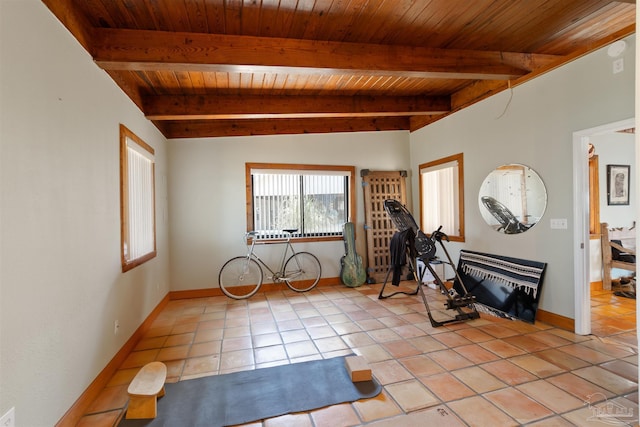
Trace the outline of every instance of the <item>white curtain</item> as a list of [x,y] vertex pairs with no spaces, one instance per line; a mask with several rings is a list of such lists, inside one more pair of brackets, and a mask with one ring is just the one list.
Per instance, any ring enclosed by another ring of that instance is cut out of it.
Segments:
[[430,233],[442,226],[442,231],[447,234],[456,235],[460,233],[459,228],[457,211],[459,198],[458,197],[458,167],[456,162],[452,162],[433,169],[426,169],[421,171],[422,187],[422,222],[421,227],[424,232]]

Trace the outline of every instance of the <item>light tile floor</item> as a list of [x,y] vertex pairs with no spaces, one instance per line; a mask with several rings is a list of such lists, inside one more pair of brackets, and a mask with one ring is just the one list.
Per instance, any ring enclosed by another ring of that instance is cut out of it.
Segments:
[[[438,406],[456,415],[464,425],[497,427],[522,425],[545,426],[595,425],[616,422],[620,425],[638,425],[638,358],[635,328],[635,300],[618,298],[605,291],[593,292],[592,307],[594,336],[581,336],[538,322],[534,325],[482,315],[480,319],[433,328],[426,317],[425,307],[419,297],[402,295],[382,300],[377,299],[380,285],[365,285],[358,288],[321,287],[304,294],[282,291],[259,294],[243,302],[221,297],[170,301],[81,421],[78,426],[116,426],[126,410],[128,384],[141,366],[156,359],[165,362],[168,368],[168,382],[355,353],[367,359],[377,380],[384,386],[379,397],[265,420],[247,425],[253,427],[333,427],[366,425],[378,421]],[[425,286],[432,309],[443,307],[443,296]],[[442,320],[449,312],[444,311],[433,314]],[[617,407],[617,418],[608,417]]]
[[[637,346],[636,329],[636,300],[622,297],[615,296],[611,290],[606,291],[601,289],[591,290],[591,301],[592,333],[597,336],[602,337],[614,337],[619,341],[627,342],[631,345]],[[628,290],[631,288],[622,286],[621,290]],[[619,289],[614,284],[614,290]]]

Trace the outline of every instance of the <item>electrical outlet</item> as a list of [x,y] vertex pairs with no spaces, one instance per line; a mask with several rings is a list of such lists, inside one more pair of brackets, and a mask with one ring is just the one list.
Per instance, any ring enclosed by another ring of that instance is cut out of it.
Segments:
[[[117,335],[119,331],[119,321],[117,320],[115,320],[114,325],[114,335]],[[1,424],[0,426],[1,427]]]
[[0,427],[15,427],[15,407],[12,407],[12,408],[0,418]]
[[624,58],[619,58],[613,61],[613,73],[616,74],[622,72],[624,69]]

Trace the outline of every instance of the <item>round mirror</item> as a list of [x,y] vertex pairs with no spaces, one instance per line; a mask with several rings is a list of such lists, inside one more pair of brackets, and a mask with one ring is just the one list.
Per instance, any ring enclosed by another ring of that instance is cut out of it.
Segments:
[[483,182],[479,192],[479,206],[481,214],[486,223],[499,232],[506,234],[516,234],[525,232],[535,225],[542,217],[546,208],[547,200],[546,189],[543,182],[537,173],[527,166],[515,164],[501,166],[492,171]]

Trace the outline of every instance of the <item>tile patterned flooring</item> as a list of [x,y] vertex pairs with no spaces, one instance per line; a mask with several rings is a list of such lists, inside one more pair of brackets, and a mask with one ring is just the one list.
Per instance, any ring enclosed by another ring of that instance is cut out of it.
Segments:
[[[383,301],[377,298],[381,285],[365,285],[358,288],[320,287],[302,295],[287,290],[258,294],[246,301],[236,301],[223,297],[169,301],[146,335],[128,357],[77,426],[116,426],[126,410],[128,384],[141,366],[156,359],[167,363],[168,382],[355,353],[366,358],[383,389],[379,397],[269,419],[246,425],[252,427],[333,427],[366,425],[397,417],[390,425],[402,425],[402,415],[411,413],[413,421],[419,411],[444,410],[455,415],[462,426],[557,426],[638,425],[638,358],[635,319],[635,300],[616,297],[609,291],[592,292],[593,336],[581,336],[538,322],[534,325],[482,315],[480,319],[433,328],[426,317],[425,307],[418,296],[400,295]],[[425,286],[432,309],[442,307],[443,296]],[[436,318],[448,316],[450,311],[434,312]]]

